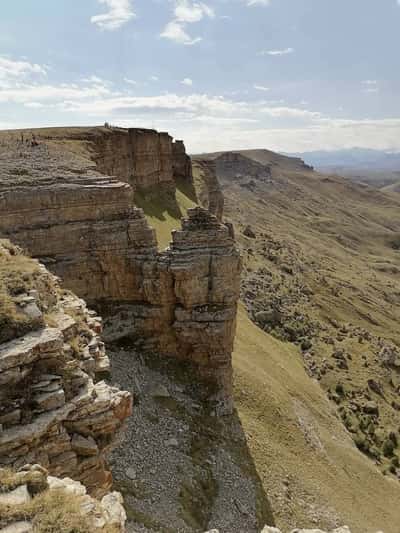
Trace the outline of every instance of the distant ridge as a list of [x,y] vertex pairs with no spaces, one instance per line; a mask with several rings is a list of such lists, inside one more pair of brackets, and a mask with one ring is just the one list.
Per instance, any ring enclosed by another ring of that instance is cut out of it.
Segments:
[[301,157],[293,155],[281,154],[265,149],[246,149],[244,150],[221,151],[210,153],[205,153],[193,155],[194,158],[209,159],[214,161],[225,154],[240,154],[241,156],[265,166],[283,167],[292,171],[314,170],[311,166],[307,165]]
[[400,170],[400,152],[394,152],[379,150],[359,148],[352,148],[350,149],[313,151],[300,153],[284,154],[291,156],[303,158],[309,164],[317,168],[326,169],[342,168],[355,169],[382,170],[386,170],[395,171]]

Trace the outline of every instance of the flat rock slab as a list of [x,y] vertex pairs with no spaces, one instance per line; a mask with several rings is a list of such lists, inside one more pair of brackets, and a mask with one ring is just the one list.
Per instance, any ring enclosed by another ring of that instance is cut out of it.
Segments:
[[4,528],[0,529],[0,533],[33,533],[33,528],[31,523],[26,521],[20,521],[9,525]]
[[9,492],[0,494],[0,505],[7,505],[12,506],[19,505],[27,503],[32,499],[29,493],[26,485],[22,485]]
[[26,365],[31,363],[38,359],[48,357],[50,354],[55,355],[62,350],[63,344],[63,338],[61,333],[58,329],[52,328],[46,328],[39,331],[28,334],[23,337],[4,344],[0,349],[0,372],[3,372],[11,368]]

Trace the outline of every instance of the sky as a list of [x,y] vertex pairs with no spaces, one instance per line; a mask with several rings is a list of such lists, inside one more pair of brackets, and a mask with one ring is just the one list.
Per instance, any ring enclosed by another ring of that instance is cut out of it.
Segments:
[[189,153],[246,148],[264,148],[288,152],[359,147],[400,151],[400,0],[150,0],[0,0],[0,129],[29,127],[110,124],[128,127],[147,127],[170,132],[175,138],[184,139]]

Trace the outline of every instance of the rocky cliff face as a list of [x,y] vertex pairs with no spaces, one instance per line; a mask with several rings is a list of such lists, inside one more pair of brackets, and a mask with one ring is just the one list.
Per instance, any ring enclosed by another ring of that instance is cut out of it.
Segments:
[[[69,476],[84,483],[91,493],[97,496],[102,495],[110,488],[112,480],[106,464],[106,456],[124,420],[131,412],[131,395],[109,386],[103,381],[97,381],[109,370],[109,362],[99,335],[101,331],[101,319],[88,310],[85,303],[72,294],[61,290],[55,278],[48,273],[44,267],[35,261],[24,258],[17,249],[6,242],[0,248],[1,291],[9,301],[8,313],[17,321],[19,315],[31,317],[30,328],[21,336],[0,345],[0,465],[16,469],[28,463],[38,463],[47,468],[51,474],[58,476]],[[43,292],[52,292],[51,299],[43,299]]]
[[115,176],[127,182],[135,189],[139,189],[155,187],[162,189],[164,193],[173,192],[175,186],[173,169],[174,165],[174,155],[172,137],[167,133],[160,133],[153,130],[133,129],[112,129],[111,134],[106,131],[103,135],[97,137],[95,142],[96,152],[94,159],[100,172],[107,175]]
[[49,266],[53,272],[63,279],[67,287],[91,303],[98,301],[106,302],[139,300],[143,299],[141,283],[143,263],[147,258],[156,255],[157,247],[154,231],[149,227],[142,211],[133,206],[133,191],[127,184],[101,177],[90,177],[79,179],[67,179],[61,183],[54,182],[43,184],[39,183],[35,188],[4,186],[0,193],[0,232],[3,237],[12,238],[14,242],[23,246],[33,255]]
[[190,360],[198,365],[203,376],[223,390],[225,399],[231,399],[232,373],[231,357],[235,332],[237,305],[239,296],[241,265],[241,258],[235,246],[232,228],[219,223],[215,217],[202,208],[188,210],[188,219],[183,221],[181,231],[174,232],[170,250],[166,252],[162,260],[167,259],[174,295],[174,317],[173,328],[176,338],[176,357]]
[[173,195],[175,188],[175,183],[178,178],[191,182],[191,170],[190,159],[187,155],[183,141],[175,141],[167,132],[159,132],[150,129],[103,127],[95,128],[53,128],[38,131],[35,138],[40,142],[44,142],[52,148],[54,159],[54,152],[62,151],[64,155],[74,155],[75,163],[81,158],[81,168],[92,166],[101,174],[111,176],[130,184],[134,191],[155,189],[160,193]]
[[216,165],[214,161],[207,159],[202,159],[200,156],[192,159],[192,168],[194,184],[196,191],[198,202],[216,216],[218,220],[222,219],[224,204],[224,197],[219,183],[217,178]]
[[[95,151],[96,166],[73,152],[83,137],[79,129],[68,133],[68,150],[60,153],[60,142],[63,147],[66,141],[49,134],[51,140],[34,148],[9,144],[0,180],[0,236],[11,238],[43,262],[63,280],[64,285],[94,306],[107,318],[106,337],[112,342],[127,336],[141,344],[141,349],[190,361],[200,370],[199,374],[221,389],[226,399],[231,394],[231,355],[235,328],[236,305],[239,295],[240,260],[230,229],[216,220],[222,216],[221,194],[213,171],[207,167],[207,182],[204,193],[205,203],[216,214],[217,218],[203,209],[191,211],[181,230],[174,234],[170,248],[159,255],[154,232],[148,225],[143,212],[134,206],[134,189],[174,183],[174,176],[191,179],[190,161],[181,142],[173,143],[168,135],[146,130],[124,130],[101,128],[85,132],[86,140]],[[117,174],[131,184],[115,180],[99,174],[99,169]],[[22,158],[24,167],[17,166]],[[10,155],[14,149],[14,160]]]
[[172,145],[173,167],[173,172],[175,180],[182,179],[191,182],[192,180],[192,168],[191,161],[190,157],[186,153],[186,149],[183,140],[176,140]]
[[188,210],[188,218],[182,221],[182,230],[173,232],[171,247],[164,252],[147,259],[142,271],[143,298],[141,302],[119,305],[107,321],[106,336],[110,341],[127,336],[138,341],[145,349],[192,363],[199,371],[200,376],[216,387],[223,402],[229,407],[232,382],[231,356],[235,331],[237,303],[239,296],[241,258],[235,244],[231,228],[218,222],[216,218],[202,207]]

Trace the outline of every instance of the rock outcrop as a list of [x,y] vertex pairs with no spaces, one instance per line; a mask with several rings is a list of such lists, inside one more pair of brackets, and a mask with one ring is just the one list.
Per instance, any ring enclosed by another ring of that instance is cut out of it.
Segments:
[[221,222],[222,218],[224,205],[224,197],[219,183],[217,177],[216,165],[214,161],[207,159],[202,159],[200,156],[192,159],[192,167],[193,179],[196,191],[197,198],[199,203],[217,217]]
[[[17,469],[27,463],[38,463],[47,468],[52,475],[69,476],[84,483],[90,492],[97,496],[103,495],[110,488],[112,480],[106,462],[106,455],[115,441],[116,434],[131,411],[131,396],[98,380],[109,371],[109,362],[102,342],[99,337],[101,330],[101,319],[88,310],[85,303],[72,294],[61,290],[57,282],[43,267],[33,260],[28,260],[23,271],[25,284],[29,278],[50,278],[52,294],[52,303],[44,302],[39,291],[34,289],[25,294],[12,291],[21,291],[21,282],[17,279],[13,285],[6,279],[15,275],[14,267],[18,265],[19,251],[7,244],[0,249],[1,272],[7,283],[2,288],[26,313],[26,307],[42,318],[42,322],[32,322],[32,330],[15,339],[0,344],[0,466]],[[16,310],[10,307],[10,312],[17,314]]]
[[62,479],[49,475],[46,469],[37,464],[35,465],[26,465],[16,472],[0,468],[0,528],[7,533],[31,533],[44,530],[49,531],[78,531],[83,533],[104,532],[125,533],[126,515],[121,494],[117,492],[108,493],[100,500],[96,500],[87,494],[86,487],[80,483],[69,478]]
[[190,157],[187,155],[185,146],[183,140],[177,140],[172,144],[173,168],[173,172],[175,180],[181,179],[190,182],[192,181],[192,166]]
[[113,340],[126,336],[139,339],[143,346],[158,353],[193,363],[198,368],[200,377],[215,386],[226,406],[230,405],[232,378],[231,356],[235,331],[237,305],[240,287],[241,259],[235,243],[231,227],[218,222],[217,218],[202,207],[188,210],[188,218],[182,221],[182,230],[173,231],[171,245],[166,251],[148,259],[143,269],[143,296],[147,302],[147,316],[139,316],[146,308],[141,304],[138,309],[133,303],[116,308],[106,331],[107,338]]
[[94,157],[98,170],[103,174],[117,177],[131,185],[135,190],[155,187],[162,189],[164,193],[173,192],[175,187],[173,169],[174,165],[173,154],[173,144],[172,137],[167,133],[143,129],[131,129],[113,128],[96,137],[95,145],[96,151]]
[[[173,143],[169,135],[148,130],[109,128],[95,128],[83,130],[77,129],[41,132],[38,145],[33,148],[10,142],[0,155],[6,159],[0,177],[0,236],[11,239],[45,264],[63,280],[63,285],[83,298],[106,318],[106,337],[112,342],[127,336],[138,342],[143,350],[190,361],[199,369],[199,374],[221,390],[227,399],[231,388],[231,356],[235,327],[236,306],[239,295],[240,261],[231,229],[220,223],[224,200],[211,164],[199,163],[204,174],[196,177],[197,183],[204,183],[200,195],[205,208],[191,211],[181,230],[174,233],[170,249],[158,253],[154,230],[148,225],[143,211],[134,206],[135,191],[156,189],[157,194],[175,191],[175,180],[185,180],[192,185],[191,165],[182,142]],[[99,172],[117,175],[119,180],[104,176]],[[21,159],[24,167],[18,166]]]
[[267,181],[271,179],[271,166],[262,164],[243,155],[238,152],[225,152],[214,159],[217,175],[224,179],[233,180],[244,177],[249,178],[254,178],[261,181]]
[[60,183],[55,181],[44,183],[39,182],[33,191],[32,187],[0,186],[0,234],[27,249],[31,255],[38,258],[64,281],[65,286],[90,303],[141,300],[141,266],[149,256],[154,256],[157,252],[155,233],[148,225],[143,212],[133,206],[133,190],[128,184],[101,177],[74,179],[68,177]]
[[234,237],[231,227],[219,223],[206,209],[196,208],[188,211],[188,218],[182,221],[182,230],[174,232],[171,247],[160,260],[168,259],[168,269],[171,277],[174,296],[174,317],[173,328],[176,338],[176,357],[190,360],[199,366],[201,374],[224,391],[225,398],[231,398],[232,371],[231,356],[236,326],[237,303],[239,298],[241,266],[240,254],[235,246]]

